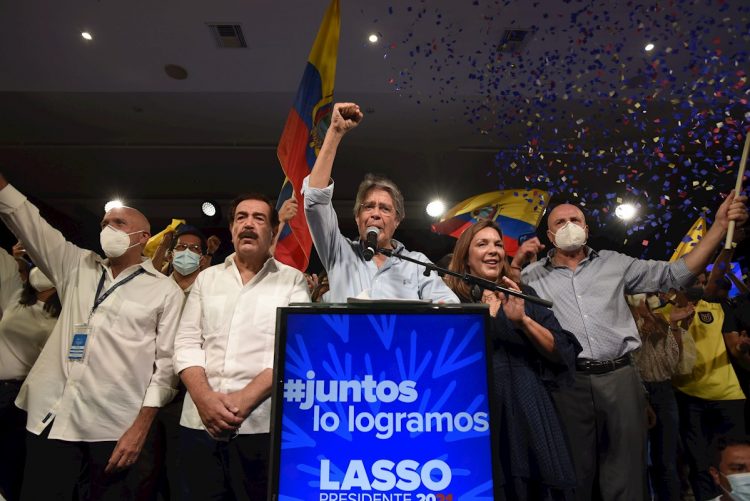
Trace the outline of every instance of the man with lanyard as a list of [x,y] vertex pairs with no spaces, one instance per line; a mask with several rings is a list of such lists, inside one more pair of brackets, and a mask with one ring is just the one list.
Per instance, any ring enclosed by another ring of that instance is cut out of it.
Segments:
[[[584,348],[577,361],[576,383],[572,388],[557,390],[553,394],[571,444],[577,476],[576,498],[580,500],[594,499],[599,489],[603,499],[645,499],[647,494],[646,475],[646,404],[643,388],[629,355],[640,346],[640,338],[632,315],[626,304],[625,295],[687,286],[704,269],[716,248],[724,239],[730,219],[741,225],[747,220],[746,196],[735,196],[733,191],[719,207],[714,224],[692,251],[674,263],[640,260],[612,251],[596,251],[587,246],[588,230],[583,212],[575,205],[563,204],[553,208],[548,217],[548,236],[555,247],[547,256],[523,269],[522,280],[537,291],[540,297],[554,301],[553,311],[563,328],[573,333]],[[519,268],[539,246],[538,238],[523,245],[511,265]]]
[[180,470],[186,499],[265,499],[270,449],[270,403],[275,343],[276,309],[292,302],[309,302],[306,278],[299,271],[275,260],[270,254],[270,248],[279,224],[278,214],[267,198],[259,194],[247,194],[236,198],[230,211],[230,231],[235,252],[222,263],[208,268],[198,275],[184,309],[175,343],[175,367],[188,390],[181,417]]
[[417,264],[378,253],[367,257],[364,246],[370,232],[376,234],[376,247],[390,249],[423,262],[429,260],[421,253],[407,251],[401,243],[393,239],[394,232],[405,217],[403,196],[397,186],[388,179],[368,174],[360,185],[355,202],[354,213],[359,233],[359,240],[349,240],[339,232],[337,216],[332,206],[333,186],[331,175],[334,160],[339,143],[347,132],[357,126],[363,117],[359,107],[352,103],[337,103],[333,109],[331,123],[311,173],[303,182],[304,208],[311,235],[318,254],[328,275],[330,287],[326,300],[332,302],[345,302],[350,297],[378,299],[420,299],[457,304],[458,298],[435,272],[424,277],[424,269]]
[[182,304],[182,293],[175,283],[157,271],[141,253],[150,233],[149,222],[139,211],[126,207],[109,210],[101,222],[101,245],[108,259],[73,245],[41,217],[37,209],[0,175],[0,217],[24,244],[30,256],[55,284],[63,305],[59,320],[42,352],[20,391],[16,404],[27,411],[27,456],[22,497],[26,499],[71,499],[77,483],[79,493],[94,499],[131,499],[137,496],[135,490],[151,466],[137,463],[158,408],[174,398],[176,378],[172,366],[173,343]]

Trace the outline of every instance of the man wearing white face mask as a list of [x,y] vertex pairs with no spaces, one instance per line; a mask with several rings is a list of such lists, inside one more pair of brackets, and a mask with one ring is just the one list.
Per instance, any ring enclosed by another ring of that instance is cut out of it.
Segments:
[[[603,499],[645,499],[647,495],[646,466],[646,403],[643,386],[631,361],[631,352],[639,348],[641,343],[636,326],[625,299],[625,295],[687,286],[704,269],[716,248],[723,240],[730,220],[742,225],[747,219],[746,196],[735,196],[733,191],[717,210],[714,224],[692,251],[674,263],[640,260],[612,251],[596,251],[587,246],[588,230],[583,212],[576,205],[564,204],[555,207],[548,215],[548,236],[555,247],[543,258],[522,270],[522,281],[537,291],[539,296],[554,301],[553,310],[562,327],[575,335],[583,348],[577,362],[576,383],[572,388],[557,390],[553,394],[571,444],[577,476],[576,497],[580,500],[593,499],[599,490]],[[520,267],[527,255],[520,250],[511,266]]]
[[744,436],[735,438],[729,437],[719,437],[714,444],[714,456],[709,470],[714,482],[724,493],[710,501],[745,501],[750,500],[750,437]]
[[150,261],[142,257],[142,250],[150,235],[149,222],[139,211],[126,207],[109,210],[101,221],[100,241],[107,259],[71,244],[41,217],[37,209],[0,175],[0,217],[24,244],[31,258],[56,285],[63,305],[59,320],[20,391],[16,404],[27,411],[27,452],[22,499],[70,499],[79,481],[85,482],[77,487],[94,499],[130,499],[139,495],[137,489],[150,466],[138,461],[158,408],[174,398],[176,379],[172,365],[174,337],[182,305],[183,295],[175,283],[154,269]]

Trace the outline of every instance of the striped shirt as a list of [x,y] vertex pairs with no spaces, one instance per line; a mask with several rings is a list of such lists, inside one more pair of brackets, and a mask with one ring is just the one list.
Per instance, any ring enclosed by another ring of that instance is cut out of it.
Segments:
[[548,256],[525,268],[522,274],[522,282],[534,288],[540,297],[554,301],[553,311],[562,327],[575,335],[583,348],[578,358],[593,360],[611,360],[638,349],[641,344],[636,325],[625,299],[624,295],[685,287],[695,279],[682,258],[672,263],[664,261],[639,260],[617,252],[604,250],[598,252],[586,247],[586,256],[574,270],[553,264],[552,259],[555,249],[550,250]]

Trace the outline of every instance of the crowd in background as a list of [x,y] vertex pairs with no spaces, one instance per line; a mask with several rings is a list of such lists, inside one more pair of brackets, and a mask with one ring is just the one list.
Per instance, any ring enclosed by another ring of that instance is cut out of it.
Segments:
[[[745,394],[750,384],[750,296],[747,285],[728,272],[732,250],[715,254],[733,221],[738,239],[747,220],[746,197],[731,192],[718,206],[713,226],[691,252],[673,262],[638,260],[613,251],[589,248],[585,213],[577,206],[559,203],[548,214],[549,253],[539,237],[526,241],[512,259],[505,253],[502,230],[494,221],[479,221],[461,235],[447,264],[451,271],[485,279],[485,286],[433,273],[426,275],[418,264],[387,255],[392,252],[428,263],[427,255],[407,250],[393,235],[406,215],[403,195],[392,180],[367,174],[358,189],[353,212],[359,235],[352,240],[341,234],[333,206],[332,167],[341,139],[364,118],[357,104],[338,103],[314,168],[303,184],[300,200],[291,199],[278,212],[266,196],[252,192],[237,197],[229,211],[230,243],[185,224],[166,235],[150,260],[142,255],[152,231],[147,218],[133,207],[111,209],[100,222],[103,255],[76,247],[46,221],[22,194],[0,177],[0,216],[19,240],[11,254],[0,250],[0,448],[0,492],[8,499],[264,499],[267,493],[270,413],[276,309],[294,302],[397,298],[487,304],[492,345],[494,419],[500,439],[496,495],[502,499],[745,499],[750,465]],[[307,275],[272,258],[280,229],[300,210],[304,210],[323,271]],[[522,293],[554,301],[552,309],[524,300]],[[233,250],[223,262],[211,262],[222,244]],[[733,281],[741,294],[727,297]],[[506,293],[487,282],[521,294]]]

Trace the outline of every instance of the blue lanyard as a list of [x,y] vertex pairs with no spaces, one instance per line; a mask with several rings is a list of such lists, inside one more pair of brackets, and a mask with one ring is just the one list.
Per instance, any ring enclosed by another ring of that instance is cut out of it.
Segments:
[[119,282],[116,283],[101,295],[106,275],[106,268],[103,272],[96,291],[95,300],[89,316],[89,321],[94,313],[101,303],[102,303],[119,287],[130,281],[140,274],[145,273],[145,268],[140,268]]

